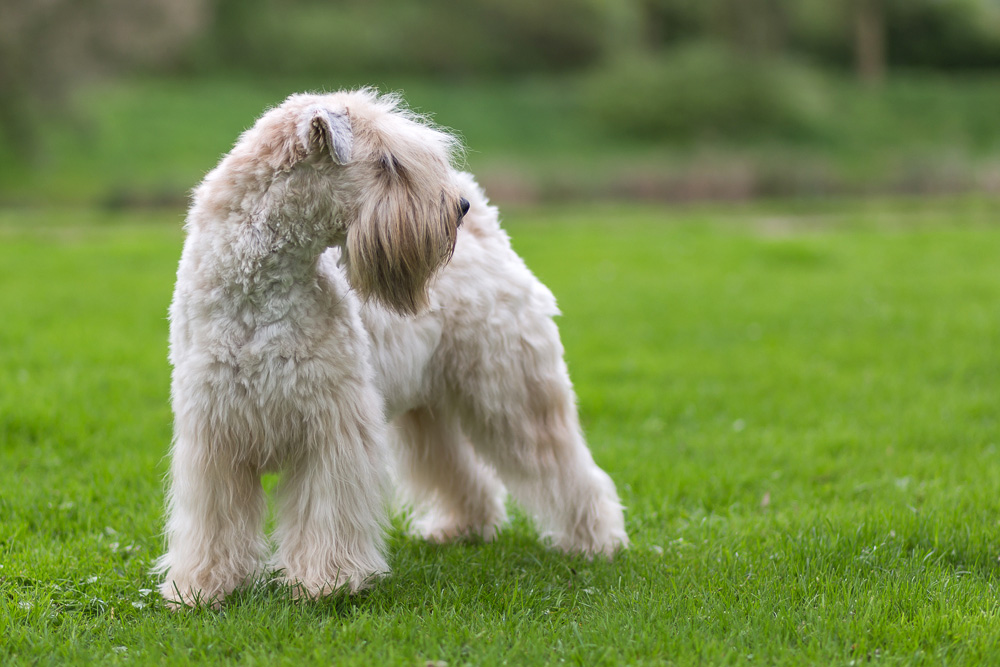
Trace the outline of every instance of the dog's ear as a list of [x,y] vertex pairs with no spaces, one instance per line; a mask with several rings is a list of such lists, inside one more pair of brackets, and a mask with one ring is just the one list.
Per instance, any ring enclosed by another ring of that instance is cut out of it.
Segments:
[[353,142],[353,133],[348,112],[333,112],[321,107],[313,107],[306,111],[299,123],[298,130],[298,136],[302,147],[308,155],[320,151],[326,151],[336,164],[344,165],[351,161]]
[[364,298],[371,298],[403,315],[415,315],[428,305],[428,283],[437,269],[450,259],[457,240],[458,210],[443,193],[439,199],[414,189],[414,184],[403,181],[386,180],[376,184],[372,193],[360,205],[348,227],[344,259],[350,284]]

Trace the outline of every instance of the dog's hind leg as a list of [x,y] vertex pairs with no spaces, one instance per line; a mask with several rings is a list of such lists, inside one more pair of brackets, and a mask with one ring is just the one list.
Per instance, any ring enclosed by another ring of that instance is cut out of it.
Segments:
[[550,318],[537,314],[523,313],[518,326],[505,332],[495,330],[489,343],[492,354],[479,356],[485,360],[461,376],[455,399],[461,406],[461,424],[481,455],[493,464],[513,497],[535,516],[543,536],[563,551],[610,556],[628,543],[622,508],[613,481],[592,459],[579,426],[574,394],[563,358],[557,328]]
[[154,570],[167,575],[159,591],[172,606],[205,604],[217,606],[227,594],[244,583],[260,567],[265,547],[262,526],[265,503],[258,472],[250,466],[211,456],[208,448],[192,447],[190,441],[182,438],[175,444],[172,462],[167,528],[168,549]]
[[385,484],[385,426],[380,422],[381,402],[373,388],[340,393],[338,401],[310,420],[301,449],[288,463],[287,472],[278,489],[278,524],[274,535],[278,544],[275,567],[283,572],[284,580],[295,589],[296,596],[317,597],[342,589],[354,592],[368,586],[376,576],[387,574],[389,569],[384,556],[384,530],[386,521]]
[[478,536],[488,541],[492,540],[506,520],[505,490],[493,470],[480,460],[461,432],[457,417],[435,413],[430,408],[417,408],[402,415],[393,422],[397,444],[400,480],[417,512],[414,529],[428,541],[442,543],[456,538]]

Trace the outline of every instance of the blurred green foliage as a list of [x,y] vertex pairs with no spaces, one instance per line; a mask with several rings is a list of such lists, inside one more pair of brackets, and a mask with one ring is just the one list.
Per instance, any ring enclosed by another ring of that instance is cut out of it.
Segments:
[[[403,91],[408,101],[466,135],[477,170],[489,156],[508,188],[569,193],[590,190],[595,172],[620,174],[607,176],[606,191],[661,192],[679,163],[690,164],[700,151],[721,151],[736,167],[735,181],[753,182],[758,164],[771,160],[762,179],[779,183],[796,180],[774,175],[812,173],[823,191],[839,190],[863,177],[887,183],[933,180],[937,171],[959,172],[954,182],[992,182],[997,141],[994,69],[1000,67],[1000,0],[465,0],[458,4],[443,0],[114,0],[81,4],[74,0],[5,0],[0,34],[0,198],[5,201],[52,200],[173,201],[261,110],[298,89],[333,89],[366,84]],[[107,82],[108,74],[129,74],[123,82]],[[805,151],[804,168],[788,155]],[[704,172],[718,171],[713,157]]]
[[[395,73],[475,76],[585,69],[629,51],[664,52],[690,41],[717,40],[744,54],[794,54],[822,65],[844,68],[853,64],[856,10],[861,0],[511,0],[424,0],[420,2],[348,0],[214,0],[211,4],[213,21],[184,66],[196,69],[242,69],[260,73]],[[941,68],[990,67],[1000,66],[1000,3],[995,0],[868,0],[881,16],[886,36],[886,57],[893,66]]]
[[[888,192],[916,194],[1000,189],[1000,126],[995,119],[1000,103],[1000,86],[995,76],[902,74],[891,77],[881,90],[858,86],[847,77],[831,75],[814,80],[819,107],[805,99],[799,134],[761,121],[751,134],[743,127],[729,134],[643,135],[596,116],[591,78],[541,76],[504,81],[471,81],[460,84],[406,77],[290,77],[278,80],[231,76],[190,79],[135,78],[90,89],[79,99],[79,115],[86,119],[83,133],[62,122],[48,125],[42,138],[46,162],[39,169],[25,169],[0,149],[0,204],[104,205],[109,207],[183,206],[188,192],[262,110],[295,91],[331,89],[369,83],[386,90],[399,90],[416,110],[432,112],[436,122],[459,131],[468,148],[466,165],[501,203],[592,198],[678,200]],[[706,121],[692,114],[688,122],[704,129]]]
[[845,69],[854,65],[858,8],[866,2],[881,16],[885,38],[886,58],[889,65],[902,68],[956,69],[1000,67],[1000,3],[996,0],[640,0],[644,18],[646,45],[653,49],[668,49],[680,42],[709,36],[728,42],[744,52],[784,53],[811,60],[816,64]]
[[828,96],[824,79],[808,68],[775,58],[747,60],[731,48],[712,42],[693,42],[655,55],[630,54],[596,71],[586,84],[585,103],[614,134],[644,139],[661,139],[680,142],[708,139],[786,138],[795,139],[817,134]]
[[[217,0],[214,27],[203,35],[197,58],[187,64],[197,72],[240,71],[286,76],[339,74],[348,77],[387,72],[463,81],[486,77],[565,72],[581,73],[587,81],[582,101],[594,119],[613,135],[648,140],[693,141],[706,139],[784,138],[797,139],[818,134],[828,98],[825,69],[846,70],[853,62],[857,0],[468,0],[461,3],[433,0],[415,3],[404,0],[324,2],[320,0]],[[993,0],[868,0],[881,16],[887,63],[901,67],[976,68],[1000,64],[1000,10]]]
[[188,66],[198,71],[224,69],[283,75],[385,73],[474,76],[480,74],[557,71],[593,65],[609,48],[608,26],[623,5],[612,0],[474,0],[457,3],[446,0],[424,0],[416,3],[403,0],[324,2],[320,0],[216,0],[212,29],[206,31]]

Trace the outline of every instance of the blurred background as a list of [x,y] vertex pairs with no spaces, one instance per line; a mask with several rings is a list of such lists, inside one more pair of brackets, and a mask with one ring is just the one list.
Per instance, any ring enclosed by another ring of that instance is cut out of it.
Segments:
[[499,203],[600,199],[668,201],[1000,191],[1000,0],[383,0],[1,0],[0,5],[0,205],[182,206],[190,189],[262,110],[297,90],[330,90],[366,84],[402,92],[410,105],[461,133],[469,147],[468,164]]

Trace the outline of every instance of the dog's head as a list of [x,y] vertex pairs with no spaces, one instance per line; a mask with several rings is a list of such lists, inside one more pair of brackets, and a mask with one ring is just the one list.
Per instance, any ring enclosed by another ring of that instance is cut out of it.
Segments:
[[322,95],[294,95],[264,115],[239,143],[250,145],[257,167],[274,171],[267,210],[282,209],[282,221],[295,217],[312,236],[324,238],[323,245],[341,245],[349,281],[363,298],[372,298],[402,313],[415,314],[427,304],[427,286],[435,271],[449,259],[454,249],[458,228],[469,204],[460,196],[451,165],[461,148],[459,140],[402,106],[398,97],[366,89]]

